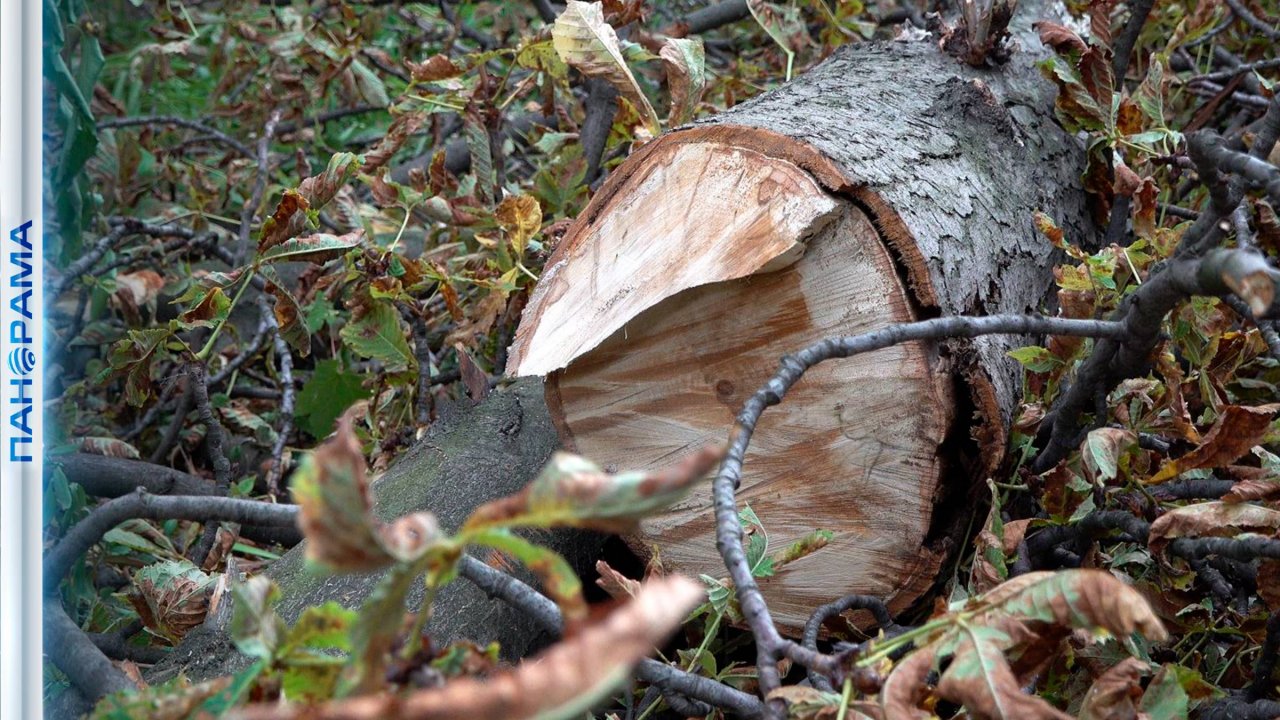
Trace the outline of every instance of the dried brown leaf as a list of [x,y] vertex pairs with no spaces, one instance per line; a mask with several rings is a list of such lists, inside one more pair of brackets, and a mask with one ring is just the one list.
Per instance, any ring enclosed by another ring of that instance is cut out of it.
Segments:
[[1141,678],[1148,669],[1147,663],[1137,658],[1129,657],[1121,661],[1095,680],[1085,697],[1078,715],[1079,720],[1137,720],[1138,715],[1137,703],[1142,695]]
[[929,720],[933,714],[920,708],[920,704],[928,694],[926,681],[933,667],[936,656],[936,646],[930,645],[913,652],[898,662],[883,683],[879,696],[882,710],[887,718],[917,720]]
[[1272,476],[1264,478],[1241,480],[1233,485],[1230,491],[1223,495],[1221,501],[1228,503],[1241,503],[1251,501],[1270,501],[1280,498],[1280,477]]
[[293,478],[293,493],[299,506],[298,523],[308,541],[306,551],[307,559],[338,570],[359,571],[378,569],[398,560],[403,561],[420,557],[441,534],[435,519],[430,513],[417,513],[402,517],[390,524],[382,524],[373,518],[365,458],[353,428],[353,409],[339,417],[337,433],[302,460]]
[[410,70],[413,80],[417,82],[432,82],[460,75],[465,70],[453,62],[450,58],[443,54],[437,54],[420,63],[406,61],[405,64]]
[[309,202],[298,190],[288,189],[284,193],[273,214],[263,225],[257,249],[262,252],[283,242],[297,233],[290,230],[295,223],[294,216],[300,213],[304,215],[309,206]]
[[364,154],[362,172],[375,175],[405,143],[409,137],[418,131],[431,115],[425,111],[417,111],[402,114],[396,117],[385,135],[374,148]]
[[1258,505],[1212,501],[1174,508],[1156,519],[1151,525],[1148,543],[1152,553],[1161,553],[1168,543],[1177,538],[1209,537],[1230,537],[1243,532],[1273,534],[1280,529],[1280,512]]
[[1280,409],[1280,402],[1256,407],[1250,407],[1231,405],[1224,408],[1201,445],[1185,455],[1164,464],[1157,473],[1145,482],[1151,484],[1165,482],[1188,470],[1222,467],[1234,461],[1246,453],[1263,439],[1274,416]]
[[351,720],[395,717],[404,720],[513,720],[584,713],[628,677],[631,667],[665,641],[693,608],[703,601],[704,593],[699,584],[680,575],[644,583],[639,595],[571,638],[508,671],[497,673],[486,679],[456,678],[440,689],[425,690],[408,695],[381,695],[360,697],[314,706],[250,705],[234,715],[241,720],[283,720],[291,718],[311,718],[315,720]]
[[987,625],[966,625],[961,627],[954,657],[940,679],[937,690],[941,697],[963,704],[975,717],[1003,720],[1070,720],[1070,716],[1058,710],[1041,698],[1025,693],[1005,658],[1004,652],[1011,647],[1028,644],[1038,638],[1013,618],[1001,618],[998,622]]
[[1062,25],[1048,21],[1042,20],[1035,22],[1032,26],[1039,34],[1041,42],[1058,53],[1065,55],[1074,52],[1084,52],[1087,47],[1086,43],[1072,30]]
[[596,580],[596,584],[615,599],[623,599],[635,597],[640,592],[641,582],[627,577],[611,567],[605,560],[597,560],[596,569],[599,576]]
[[489,376],[476,362],[461,343],[455,343],[461,377],[469,395],[473,402],[478,402],[484,399],[489,393]]

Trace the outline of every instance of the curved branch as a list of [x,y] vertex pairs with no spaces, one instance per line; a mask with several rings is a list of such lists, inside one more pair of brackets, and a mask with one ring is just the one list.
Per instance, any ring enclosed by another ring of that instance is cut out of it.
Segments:
[[266,526],[287,526],[295,523],[297,509],[295,505],[273,504],[252,500],[205,496],[157,496],[140,489],[133,493],[104,503],[75,525],[58,544],[46,553],[43,565],[43,585],[46,596],[55,594],[59,584],[74,564],[109,531],[124,521],[137,518],[150,519],[176,519],[206,522],[223,521]]
[[45,598],[43,607],[44,625],[44,648],[51,661],[66,675],[75,689],[92,702],[112,693],[137,690],[136,686],[125,676],[91,640],[89,636],[71,620],[56,597]]
[[765,697],[781,685],[775,661],[784,656],[817,672],[830,674],[837,666],[836,658],[816,652],[784,638],[777,631],[763,597],[747,563],[735,496],[742,474],[742,466],[747,447],[761,414],[768,407],[780,403],[788,390],[813,366],[830,359],[844,358],[910,341],[968,337],[990,334],[1050,334],[1118,339],[1125,331],[1125,325],[1117,322],[1060,319],[1029,315],[1001,315],[986,317],[949,317],[896,325],[877,331],[849,337],[827,339],[783,358],[776,374],[747,401],[731,434],[729,451],[713,484],[717,546],[734,583],[741,610],[756,640],[761,697]]

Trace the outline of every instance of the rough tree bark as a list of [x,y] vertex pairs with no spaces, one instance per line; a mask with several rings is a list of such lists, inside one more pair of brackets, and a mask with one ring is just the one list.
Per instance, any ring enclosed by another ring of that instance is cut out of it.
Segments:
[[[1053,247],[1033,229],[1034,210],[1054,217],[1076,243],[1093,241],[1081,185],[1082,147],[1052,119],[1053,93],[1025,49],[997,70],[970,69],[923,41],[849,46],[785,87],[647,144],[611,176],[556,250],[522,318],[507,369],[513,375],[547,375],[547,401],[565,444],[602,464],[630,469],[664,465],[708,442],[722,442],[744,400],[774,372],[780,356],[826,336],[851,334],[938,315],[1018,313],[1045,309],[1052,285]],[[818,528],[835,532],[830,545],[760,582],[777,622],[795,634],[817,605],[851,592],[883,597],[897,613],[925,593],[974,509],[974,484],[1002,461],[1022,372],[1005,354],[1029,339],[988,337],[938,344],[914,344],[814,369],[762,423],[747,454],[741,499],[761,518],[775,550]],[[632,547],[658,547],[667,566],[686,573],[724,574],[714,542],[711,498],[704,492],[645,524]],[[1040,49],[1024,28],[1022,46]]]

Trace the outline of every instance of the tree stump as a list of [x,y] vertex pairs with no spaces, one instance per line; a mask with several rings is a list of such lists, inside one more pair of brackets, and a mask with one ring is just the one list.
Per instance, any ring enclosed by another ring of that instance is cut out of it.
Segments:
[[[777,368],[781,356],[825,337],[861,333],[920,318],[1045,310],[1052,283],[1053,247],[1033,229],[1033,211],[1047,212],[1078,242],[1092,237],[1080,184],[1083,150],[1052,118],[1053,93],[1024,49],[1004,68],[972,69],[941,53],[933,41],[851,45],[784,87],[649,143],[616,169],[557,247],[522,317],[506,369],[512,375],[547,375],[547,402],[565,445],[610,468],[637,469],[667,465],[708,442],[724,441],[742,404]],[[969,341],[909,344],[813,368],[779,406],[766,410],[746,457],[740,499],[760,516],[774,551],[818,528],[834,532],[832,543],[760,582],[775,619],[784,630],[797,631],[817,605],[852,592],[880,596],[897,613],[922,597],[986,492],[976,483],[1002,461],[1022,371],[1005,353],[1029,338],[988,337]],[[658,547],[665,564],[683,573],[725,574],[715,543],[709,490],[644,523],[632,547]]]

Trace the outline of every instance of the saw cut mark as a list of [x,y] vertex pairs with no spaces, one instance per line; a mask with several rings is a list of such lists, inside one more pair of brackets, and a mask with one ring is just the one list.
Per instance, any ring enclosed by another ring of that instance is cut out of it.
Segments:
[[[724,440],[745,400],[774,373],[782,355],[829,336],[867,332],[916,318],[889,254],[870,219],[851,202],[839,201],[838,218],[810,239],[804,257],[782,270],[694,288],[669,297],[630,320],[600,345],[549,377],[547,397],[557,425],[579,453],[616,468],[645,469],[667,466],[707,443]],[[954,421],[952,387],[932,345],[911,343],[813,367],[780,404],[764,413],[746,457],[739,503],[749,503],[765,524],[773,552],[819,528],[835,533],[830,545],[759,581],[778,625],[798,629],[817,605],[853,591],[885,597],[896,610],[919,596],[918,577],[929,579],[938,559],[924,547],[943,470],[939,449]],[[645,520],[633,546],[658,546],[665,564],[678,572],[722,576],[725,572],[716,548],[711,492],[705,485],[665,513]]]

